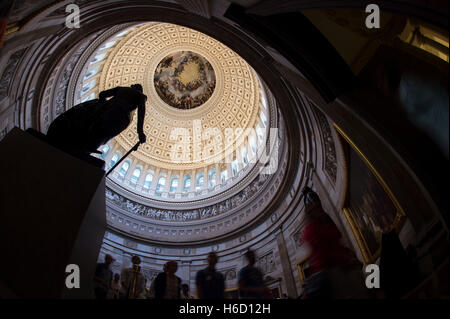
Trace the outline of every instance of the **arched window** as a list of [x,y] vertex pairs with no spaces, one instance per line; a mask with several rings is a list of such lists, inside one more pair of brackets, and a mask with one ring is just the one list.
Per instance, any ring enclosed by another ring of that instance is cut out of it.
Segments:
[[199,172],[196,177],[196,190],[199,190],[203,188],[204,184],[204,177],[202,172]]
[[122,36],[127,34],[127,32],[128,34],[130,30],[126,30],[124,31],[123,31],[116,35],[114,38],[117,38],[122,37]]
[[184,176],[184,181],[183,190],[184,192],[188,192],[190,191],[191,179],[190,175],[188,174]]
[[103,54],[102,54],[95,56],[95,57],[90,63],[91,65],[96,63],[104,59],[106,55],[106,53]]
[[83,95],[93,88],[94,87],[96,83],[96,79],[93,80],[87,84],[84,85],[82,89],[81,94]]
[[263,143],[263,139],[264,135],[263,130],[258,123],[256,127],[256,131],[258,138],[258,145],[261,145]]
[[261,111],[260,113],[260,117],[264,127],[265,129],[267,126],[267,119],[264,113],[264,112]]
[[210,168],[208,175],[208,179],[209,187],[214,187],[216,184],[216,175],[215,170],[213,167],[211,170]]
[[116,164],[119,158],[119,156],[117,153],[112,156],[114,157],[112,157],[109,165],[111,169],[115,164]]
[[172,177],[172,180],[170,186],[170,193],[175,193],[177,191],[179,182],[178,175],[176,175]]
[[123,177],[124,178],[130,166],[130,160],[129,162],[128,160],[123,163],[119,173],[121,177]]
[[228,172],[229,171],[225,170],[221,172],[221,183],[224,183],[228,178]]
[[106,146],[105,144],[101,151],[102,153],[100,157],[104,160],[106,156],[110,149],[110,147],[107,143]]
[[91,95],[87,96],[80,101],[83,103],[87,101],[89,101],[95,99],[95,94],[96,93],[92,92]]
[[153,179],[153,175],[152,171],[148,173],[145,178],[143,187],[147,190],[150,189]]
[[253,135],[251,135],[249,139],[250,148],[252,155],[255,155],[256,153],[256,145],[255,136]]
[[233,160],[231,167],[232,165],[232,175],[233,177],[237,175],[238,171],[238,163],[236,159],[234,162]]
[[156,189],[158,191],[163,191],[164,189],[165,184],[166,180],[165,174],[163,174],[165,173],[161,174],[158,180],[158,181]]
[[131,183],[135,185],[137,184],[141,173],[141,169],[140,168],[136,168],[133,173],[131,179]]
[[241,152],[242,162],[244,167],[247,166],[248,162],[247,150],[244,146],[241,150]]
[[88,71],[84,77],[83,80],[87,80],[88,79],[94,75],[99,71],[99,67],[96,68]]
[[267,110],[267,100],[265,94],[262,94],[262,104],[265,110],[266,108]]
[[99,50],[104,50],[111,47],[115,44],[116,41],[112,41],[108,42],[102,46]]

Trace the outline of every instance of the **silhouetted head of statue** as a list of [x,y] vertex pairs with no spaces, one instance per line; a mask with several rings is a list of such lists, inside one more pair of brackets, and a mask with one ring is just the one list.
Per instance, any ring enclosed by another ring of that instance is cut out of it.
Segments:
[[141,84],[135,84],[131,85],[131,88],[135,89],[141,92],[143,92],[143,88]]

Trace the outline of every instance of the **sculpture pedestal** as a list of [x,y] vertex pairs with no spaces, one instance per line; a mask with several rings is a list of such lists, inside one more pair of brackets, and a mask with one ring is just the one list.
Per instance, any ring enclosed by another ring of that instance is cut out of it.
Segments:
[[[0,264],[0,283],[19,298],[93,298],[92,283],[98,256],[106,227],[105,207],[105,187],[104,170],[67,154],[24,131],[15,128],[0,141],[0,170],[1,174],[0,195],[0,237],[2,260]],[[65,283],[67,275],[65,271],[68,264],[77,264],[80,269],[80,288],[67,289]]]

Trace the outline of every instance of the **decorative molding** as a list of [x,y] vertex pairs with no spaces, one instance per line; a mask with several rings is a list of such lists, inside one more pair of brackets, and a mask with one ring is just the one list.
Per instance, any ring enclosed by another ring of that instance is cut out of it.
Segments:
[[26,50],[26,48],[24,48],[13,53],[10,57],[8,61],[0,79],[0,101],[8,96],[8,91],[13,78],[15,72],[20,61]]
[[200,15],[208,19],[211,17],[211,14],[209,6],[208,0],[174,0],[189,12],[199,15]]
[[156,276],[163,271],[158,271],[158,270],[141,267],[141,271],[145,278],[147,279],[147,283],[151,283]]
[[186,221],[204,219],[228,212],[244,204],[251,199],[261,190],[269,176],[260,174],[258,178],[244,188],[241,192],[234,196],[221,202],[208,206],[197,209],[187,211],[179,210],[168,210],[155,208],[140,204],[124,197],[118,194],[108,187],[106,189],[106,198],[112,203],[130,213],[146,217],[151,219],[167,221]]
[[[137,82],[142,82],[147,97],[145,121],[145,130],[148,142],[132,156],[148,164],[169,169],[194,169],[205,166],[205,162],[222,162],[224,154],[228,151],[225,146],[218,153],[213,146],[218,142],[212,137],[201,141],[200,153],[193,153],[197,149],[192,147],[193,128],[194,120],[200,120],[202,129],[218,128],[222,135],[225,128],[253,128],[260,111],[260,88],[257,76],[247,62],[225,45],[211,37],[190,28],[167,23],[151,23],[136,28],[114,47],[109,55],[101,73],[99,91],[119,86],[128,86]],[[210,99],[197,108],[183,111],[180,119],[180,111],[167,105],[158,95],[153,83],[153,75],[160,61],[169,54],[178,51],[190,51],[200,54],[210,62],[216,75],[216,87]],[[135,116],[130,126],[115,139],[124,149],[128,149],[135,144],[137,137]],[[171,157],[173,146],[184,144],[184,149],[189,151],[189,161],[184,160],[180,163],[174,163]],[[191,137],[182,141],[175,141],[170,139],[173,128],[185,128]],[[237,144],[233,150],[240,148],[244,131],[228,141],[222,140],[221,143]],[[214,151],[204,155],[201,150]],[[203,159],[196,162],[195,157]]]
[[312,108],[317,118],[322,138],[323,144],[323,160],[324,170],[327,174],[331,181],[333,186],[335,185],[337,176],[337,162],[336,149],[330,125],[326,117],[311,100],[308,99],[309,104],[313,106]]
[[[91,3],[96,1],[88,0],[72,0],[71,2],[65,5],[59,7],[55,10],[46,16],[48,17],[52,17],[69,15],[68,14],[66,11],[66,9],[67,5],[71,4],[75,4],[81,8],[83,5]],[[54,5],[57,6],[58,4]]]
[[268,274],[274,271],[276,267],[275,262],[274,255],[273,251],[269,251],[271,252],[267,253],[258,259],[258,264],[259,268],[263,274],[264,275]]

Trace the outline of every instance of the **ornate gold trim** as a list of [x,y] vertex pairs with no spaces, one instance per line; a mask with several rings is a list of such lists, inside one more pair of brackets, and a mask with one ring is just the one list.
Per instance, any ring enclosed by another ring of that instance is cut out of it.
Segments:
[[367,264],[374,263],[380,255],[381,251],[381,245],[374,254],[371,254],[363,235],[361,231],[358,227],[351,212],[348,208],[343,208],[342,210],[353,233],[359,247],[365,263]]
[[[391,227],[395,228],[398,233],[403,226],[407,216],[396,198],[385,181],[367,158],[350,138],[344,133],[342,129],[338,127],[336,123],[332,123],[336,130],[360,157],[369,168],[388,195],[392,201],[397,210],[397,214]],[[360,249],[365,263],[367,264],[375,262],[380,255],[381,251],[381,245],[376,252],[372,254],[369,249],[362,233],[355,221],[352,212],[348,207],[342,207],[341,209],[349,224]],[[348,189],[348,154],[345,154],[346,177],[347,181],[345,192],[345,196],[347,199]],[[343,205],[345,206],[345,200]]]
[[14,33],[19,31],[20,30],[20,26],[16,23],[12,23],[14,24],[8,24],[5,32],[5,36],[7,36]]
[[[344,185],[343,188],[342,197],[338,198],[342,200],[339,210],[341,210],[345,207],[347,191],[348,191],[348,183],[349,185],[348,176],[348,167],[347,154],[346,154],[344,146],[342,142],[342,136],[341,136],[336,128],[336,123],[333,122],[333,131],[335,135],[337,143],[339,146],[340,152],[340,156],[339,156],[342,160],[343,166],[343,176],[344,180],[343,181]],[[338,157],[338,153],[337,155],[336,153],[336,157]],[[339,172],[339,168],[338,166],[338,170]],[[338,147],[335,148],[338,149]]]
[[305,276],[302,265],[303,264],[309,259],[310,255],[309,253],[308,255],[299,260],[296,264],[299,277],[300,281],[301,286],[302,285],[306,279]]

